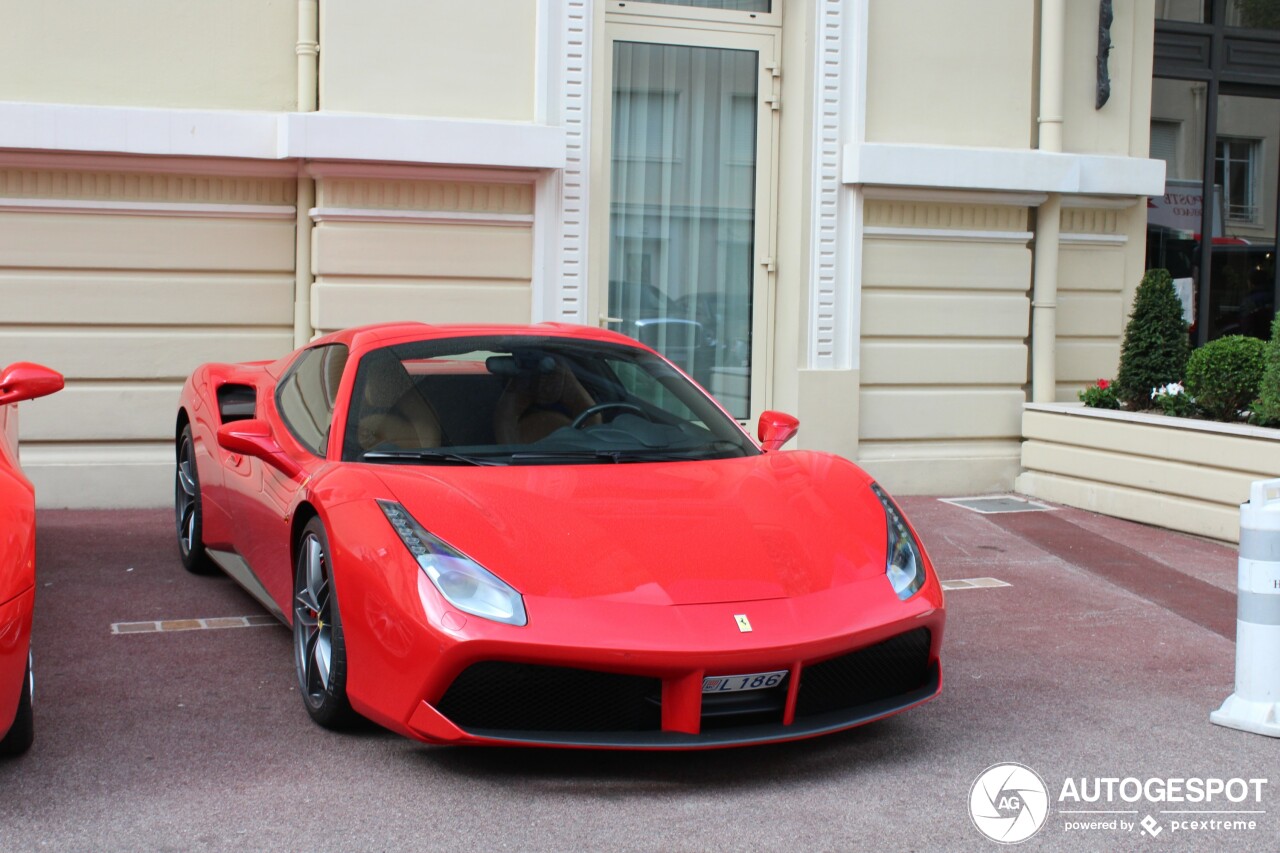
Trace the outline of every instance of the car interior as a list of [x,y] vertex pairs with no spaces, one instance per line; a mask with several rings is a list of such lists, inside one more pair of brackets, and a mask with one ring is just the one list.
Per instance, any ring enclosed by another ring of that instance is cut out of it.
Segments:
[[[495,339],[445,345],[437,340],[367,352],[358,367],[344,449],[344,459],[386,461],[389,454],[454,449],[459,453],[494,455],[503,452],[601,453],[624,449],[673,449],[685,452],[727,439],[736,447],[732,455],[743,455],[740,432],[698,390],[661,362],[679,392],[675,393],[628,361],[631,357],[525,342],[499,341]],[[614,370],[636,377],[640,375],[653,386],[649,395],[639,395]],[[707,412],[700,418],[678,397],[697,397]],[[725,422],[717,430],[707,427],[712,413]]]

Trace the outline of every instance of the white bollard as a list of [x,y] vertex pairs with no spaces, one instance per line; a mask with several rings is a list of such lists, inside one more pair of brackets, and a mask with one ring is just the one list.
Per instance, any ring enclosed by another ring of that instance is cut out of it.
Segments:
[[1280,479],[1252,482],[1249,502],[1241,505],[1241,529],[1238,568],[1238,599],[1235,691],[1209,719],[1215,724],[1280,738]]

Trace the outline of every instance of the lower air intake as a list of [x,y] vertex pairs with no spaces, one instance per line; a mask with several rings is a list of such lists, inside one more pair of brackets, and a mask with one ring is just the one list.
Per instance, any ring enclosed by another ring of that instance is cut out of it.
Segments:
[[860,705],[908,693],[923,686],[929,677],[929,655],[932,636],[927,628],[919,628],[857,651],[804,667],[801,672],[796,711],[797,718],[854,708]]

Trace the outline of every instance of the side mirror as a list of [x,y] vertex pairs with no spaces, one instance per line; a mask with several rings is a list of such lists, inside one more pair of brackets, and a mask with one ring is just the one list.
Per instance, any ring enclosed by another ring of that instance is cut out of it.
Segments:
[[45,396],[60,390],[64,387],[64,380],[61,374],[41,365],[25,362],[16,362],[5,369],[0,375],[0,406]]
[[222,425],[217,432],[217,443],[223,449],[229,452],[257,458],[270,465],[291,478],[296,478],[303,472],[299,464],[286,454],[272,435],[271,428],[265,421],[253,419],[235,421]]
[[779,450],[783,445],[797,434],[799,427],[799,420],[793,416],[779,411],[765,411],[760,416],[758,428],[758,439],[763,449],[768,452]]

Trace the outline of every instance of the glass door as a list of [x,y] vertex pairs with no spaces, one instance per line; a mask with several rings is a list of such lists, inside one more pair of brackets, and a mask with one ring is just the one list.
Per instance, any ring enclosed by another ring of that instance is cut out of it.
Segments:
[[774,38],[768,35],[725,33],[619,24],[610,27],[609,213],[607,294],[602,294],[603,323],[662,352],[715,396],[737,418],[747,420],[764,407],[771,305],[771,202],[775,75]]

